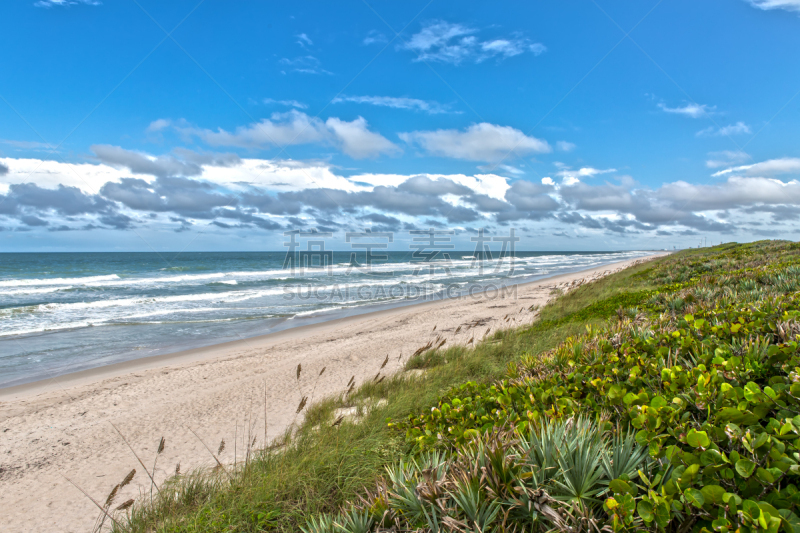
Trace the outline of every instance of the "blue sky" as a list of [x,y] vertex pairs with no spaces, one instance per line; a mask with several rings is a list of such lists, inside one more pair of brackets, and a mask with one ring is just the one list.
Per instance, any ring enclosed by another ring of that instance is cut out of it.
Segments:
[[0,112],[0,251],[128,250],[280,250],[284,231],[295,229],[330,231],[342,244],[345,231],[369,228],[397,233],[396,248],[406,247],[410,228],[454,228],[464,249],[479,227],[497,235],[517,228],[524,250],[598,250],[695,246],[703,237],[710,242],[794,237],[800,212],[800,95],[800,0],[615,1],[605,0],[490,3],[440,1],[315,3],[113,0],[15,0],[2,3]]

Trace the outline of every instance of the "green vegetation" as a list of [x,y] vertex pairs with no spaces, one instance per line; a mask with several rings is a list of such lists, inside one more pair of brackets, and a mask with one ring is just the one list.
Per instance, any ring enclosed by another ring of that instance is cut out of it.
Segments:
[[[419,378],[396,377],[312,407],[302,427],[277,450],[265,451],[227,478],[218,473],[175,478],[153,503],[132,507],[124,531],[303,531],[310,533],[393,531],[782,531],[799,532],[800,478],[800,245],[780,241],[685,251],[574,289],[541,310],[541,319],[529,327],[499,332],[473,350],[458,348],[421,354],[408,363],[427,372]],[[364,407],[363,419],[331,427],[336,409],[350,404]]]

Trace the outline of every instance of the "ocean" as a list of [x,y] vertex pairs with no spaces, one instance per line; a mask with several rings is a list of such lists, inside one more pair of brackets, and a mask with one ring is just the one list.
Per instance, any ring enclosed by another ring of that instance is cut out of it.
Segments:
[[96,253],[0,253],[0,387],[48,379],[64,374],[119,362],[251,337],[292,327],[400,305],[494,289],[646,255],[643,251],[590,253],[582,252],[515,252],[514,257],[476,258],[472,252],[449,252],[448,258],[437,257],[427,263],[409,252],[381,252],[385,257],[368,260],[366,252],[330,252],[309,258],[294,254],[288,262],[286,252]]

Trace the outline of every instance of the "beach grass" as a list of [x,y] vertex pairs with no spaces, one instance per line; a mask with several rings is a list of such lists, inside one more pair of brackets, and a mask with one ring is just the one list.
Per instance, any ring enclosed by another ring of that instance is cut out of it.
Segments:
[[[567,291],[539,310],[539,318],[531,324],[493,332],[482,340],[483,328],[476,328],[476,346],[427,351],[411,358],[405,368],[413,370],[363,384],[350,393],[311,403],[300,426],[266,449],[255,452],[250,460],[227,476],[218,469],[176,476],[162,485],[162,491],[151,500],[142,498],[112,525],[116,532],[274,531],[295,532],[307,523],[308,517],[337,512],[349,502],[353,502],[382,475],[385,467],[415,452],[405,434],[389,426],[387,420],[400,421],[418,413],[429,412],[448,391],[467,382],[489,383],[506,377],[510,362],[518,361],[522,354],[536,356],[585,331],[587,326],[604,324],[610,317],[647,302],[656,292],[677,290],[651,275],[655,266],[705,264],[719,256],[751,252],[756,245],[729,245],[697,250],[688,250],[625,270]],[[687,277],[694,271],[687,267]]]

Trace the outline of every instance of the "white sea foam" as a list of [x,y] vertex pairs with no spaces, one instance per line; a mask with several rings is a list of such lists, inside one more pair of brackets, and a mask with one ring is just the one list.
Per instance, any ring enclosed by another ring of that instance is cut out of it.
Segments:
[[32,279],[13,279],[0,281],[0,287],[44,286],[61,285],[86,285],[92,283],[120,279],[115,273],[110,275],[68,278]]

